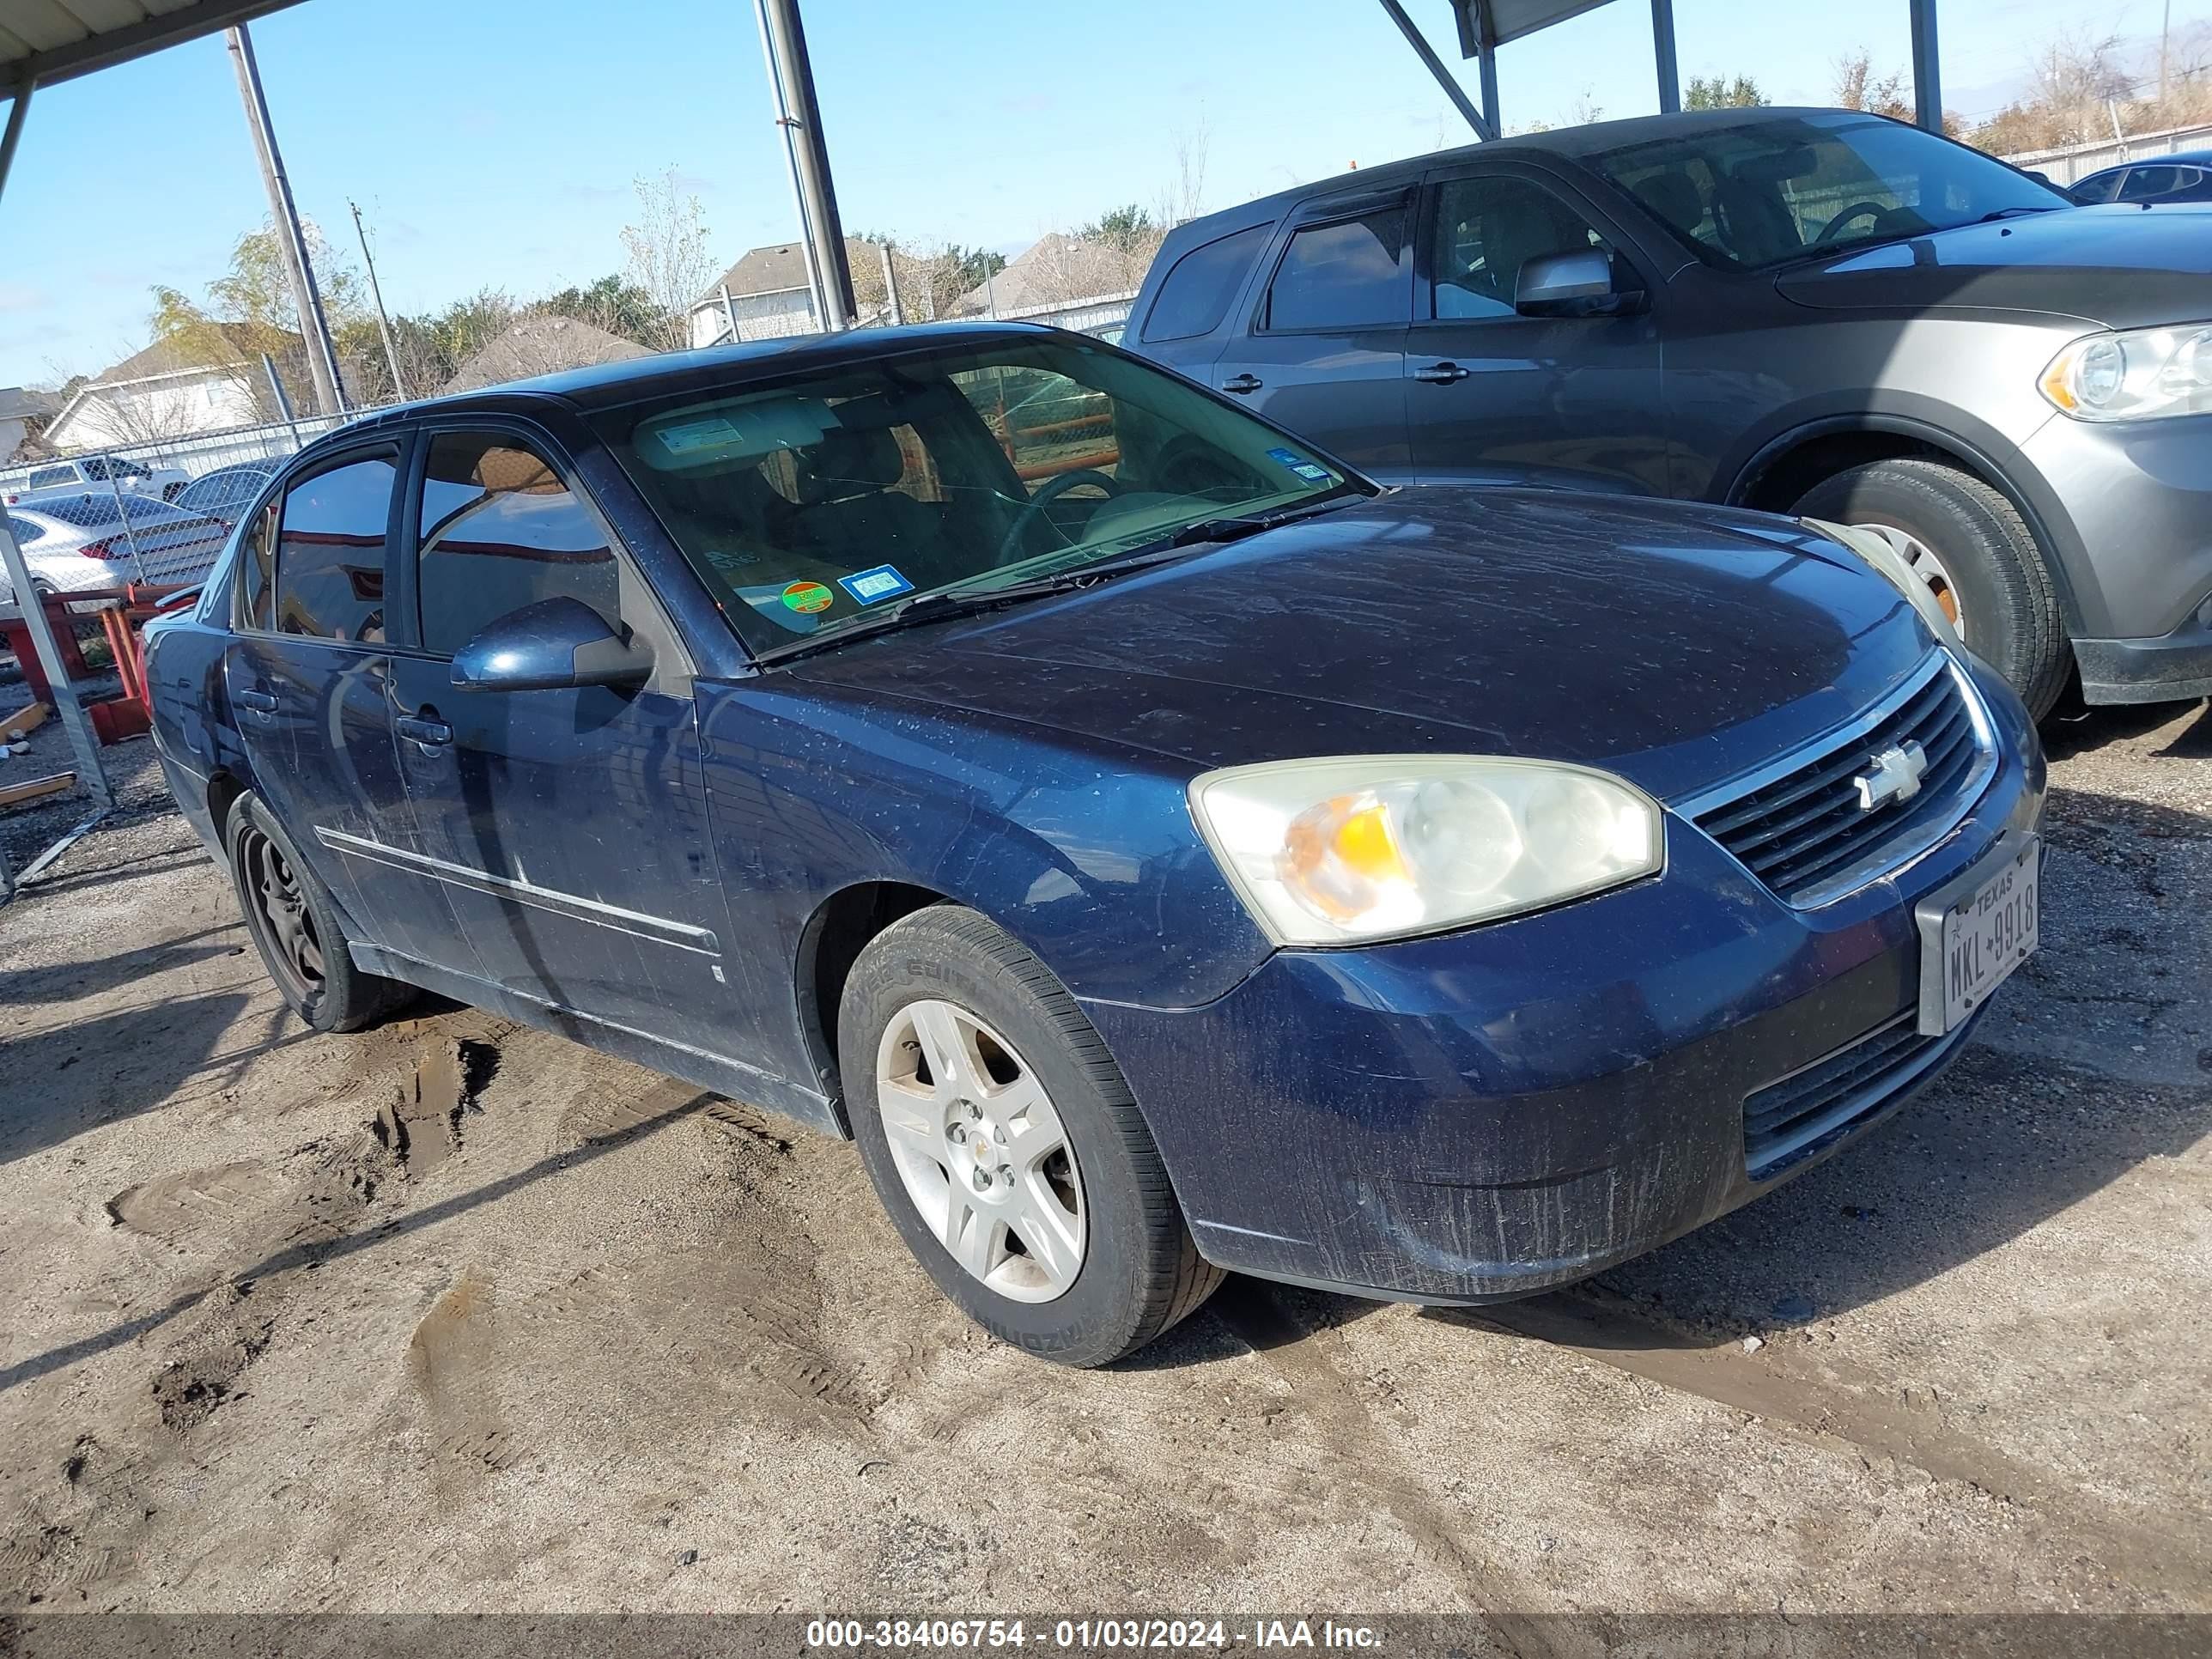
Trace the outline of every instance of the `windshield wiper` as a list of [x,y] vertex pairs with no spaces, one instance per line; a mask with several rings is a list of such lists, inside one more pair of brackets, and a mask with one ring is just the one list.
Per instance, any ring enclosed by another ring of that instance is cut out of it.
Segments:
[[1032,599],[1079,591],[1119,576],[1175,562],[1199,544],[1212,545],[1239,540],[1304,517],[1319,508],[1364,493],[1349,485],[1340,485],[1283,511],[1263,515],[1227,515],[1200,520],[1115,556],[1022,580],[993,586],[944,588],[915,595],[878,611],[857,617],[840,625],[757,653],[756,660],[764,665],[779,663],[895,629],[969,615]]
[[1994,222],[2017,215],[2034,215],[2058,210],[2058,204],[2042,205],[2020,204],[1999,209],[1981,216],[1977,223]]

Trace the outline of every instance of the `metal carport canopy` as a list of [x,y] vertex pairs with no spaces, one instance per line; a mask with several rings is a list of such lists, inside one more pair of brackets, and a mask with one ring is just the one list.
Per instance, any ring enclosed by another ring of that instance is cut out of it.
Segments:
[[0,0],[0,95],[83,75],[258,17],[294,3],[296,0]]

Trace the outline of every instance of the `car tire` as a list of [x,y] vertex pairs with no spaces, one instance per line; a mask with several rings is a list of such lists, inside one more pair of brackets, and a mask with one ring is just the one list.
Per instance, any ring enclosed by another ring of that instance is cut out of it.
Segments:
[[[838,1031],[845,1099],[863,1164],[896,1229],[939,1289],[983,1328],[1038,1357],[1077,1368],[1108,1364],[1145,1346],[1201,1305],[1224,1275],[1199,1255],[1157,1149],[1120,1071],[1072,997],[1044,965],[997,925],[968,908],[941,904],[907,915],[873,940],[855,961],[841,1000]],[[951,1039],[960,1046],[937,1068],[929,1060]],[[1054,1133],[1065,1143],[1065,1166],[1048,1151]]]
[[2014,505],[1997,489],[1954,466],[1921,459],[1893,459],[1863,465],[1822,481],[1799,501],[1796,511],[1806,516],[1902,535],[1933,555],[1936,571],[1953,590],[1958,622],[1966,646],[2003,674],[2039,720],[2056,704],[2068,681],[2073,659],[2055,586],[2033,533]]
[[360,969],[350,958],[348,930],[328,890],[298,854],[295,844],[255,795],[247,792],[235,800],[226,819],[224,838],[227,860],[247,928],[271,979],[289,1006],[312,1030],[323,1032],[353,1032],[377,1024],[420,995],[414,987]]

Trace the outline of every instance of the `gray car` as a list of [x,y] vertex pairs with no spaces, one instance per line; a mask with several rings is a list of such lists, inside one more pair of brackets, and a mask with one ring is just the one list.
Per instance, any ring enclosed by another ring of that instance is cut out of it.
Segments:
[[1519,137],[1334,178],[1182,225],[1167,239],[1133,307],[1126,345],[1233,395],[1378,476],[1403,482],[1567,486],[1719,502],[1867,526],[1888,542],[1929,586],[1974,650],[2000,668],[2039,714],[2052,706],[2075,671],[2090,702],[2145,702],[2212,694],[2212,208],[2076,207],[2058,190],[1973,150],[1885,118],[1840,111],[1752,109],[1654,117]]

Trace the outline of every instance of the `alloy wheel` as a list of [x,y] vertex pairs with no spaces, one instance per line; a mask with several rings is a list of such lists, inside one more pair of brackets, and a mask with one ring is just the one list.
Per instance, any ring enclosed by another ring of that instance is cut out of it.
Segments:
[[875,1092],[886,1139],[904,1189],[935,1237],[970,1276],[1008,1299],[1029,1303],[1051,1302],[1072,1287],[1084,1261],[1087,1229],[1081,1179],[1066,1131],[1039,1076],[1006,1038],[975,1015],[951,1002],[924,999],[908,1004],[890,1021],[878,1046]]
[[1922,539],[1895,526],[1869,523],[1853,526],[1882,538],[1929,590],[1954,629],[1964,637],[1965,620],[1956,586],[1939,556]]
[[266,952],[287,994],[297,1006],[305,1006],[324,988],[325,958],[314,922],[296,872],[270,837],[249,826],[240,836],[238,849],[241,886],[252,904],[253,922],[268,946]]

